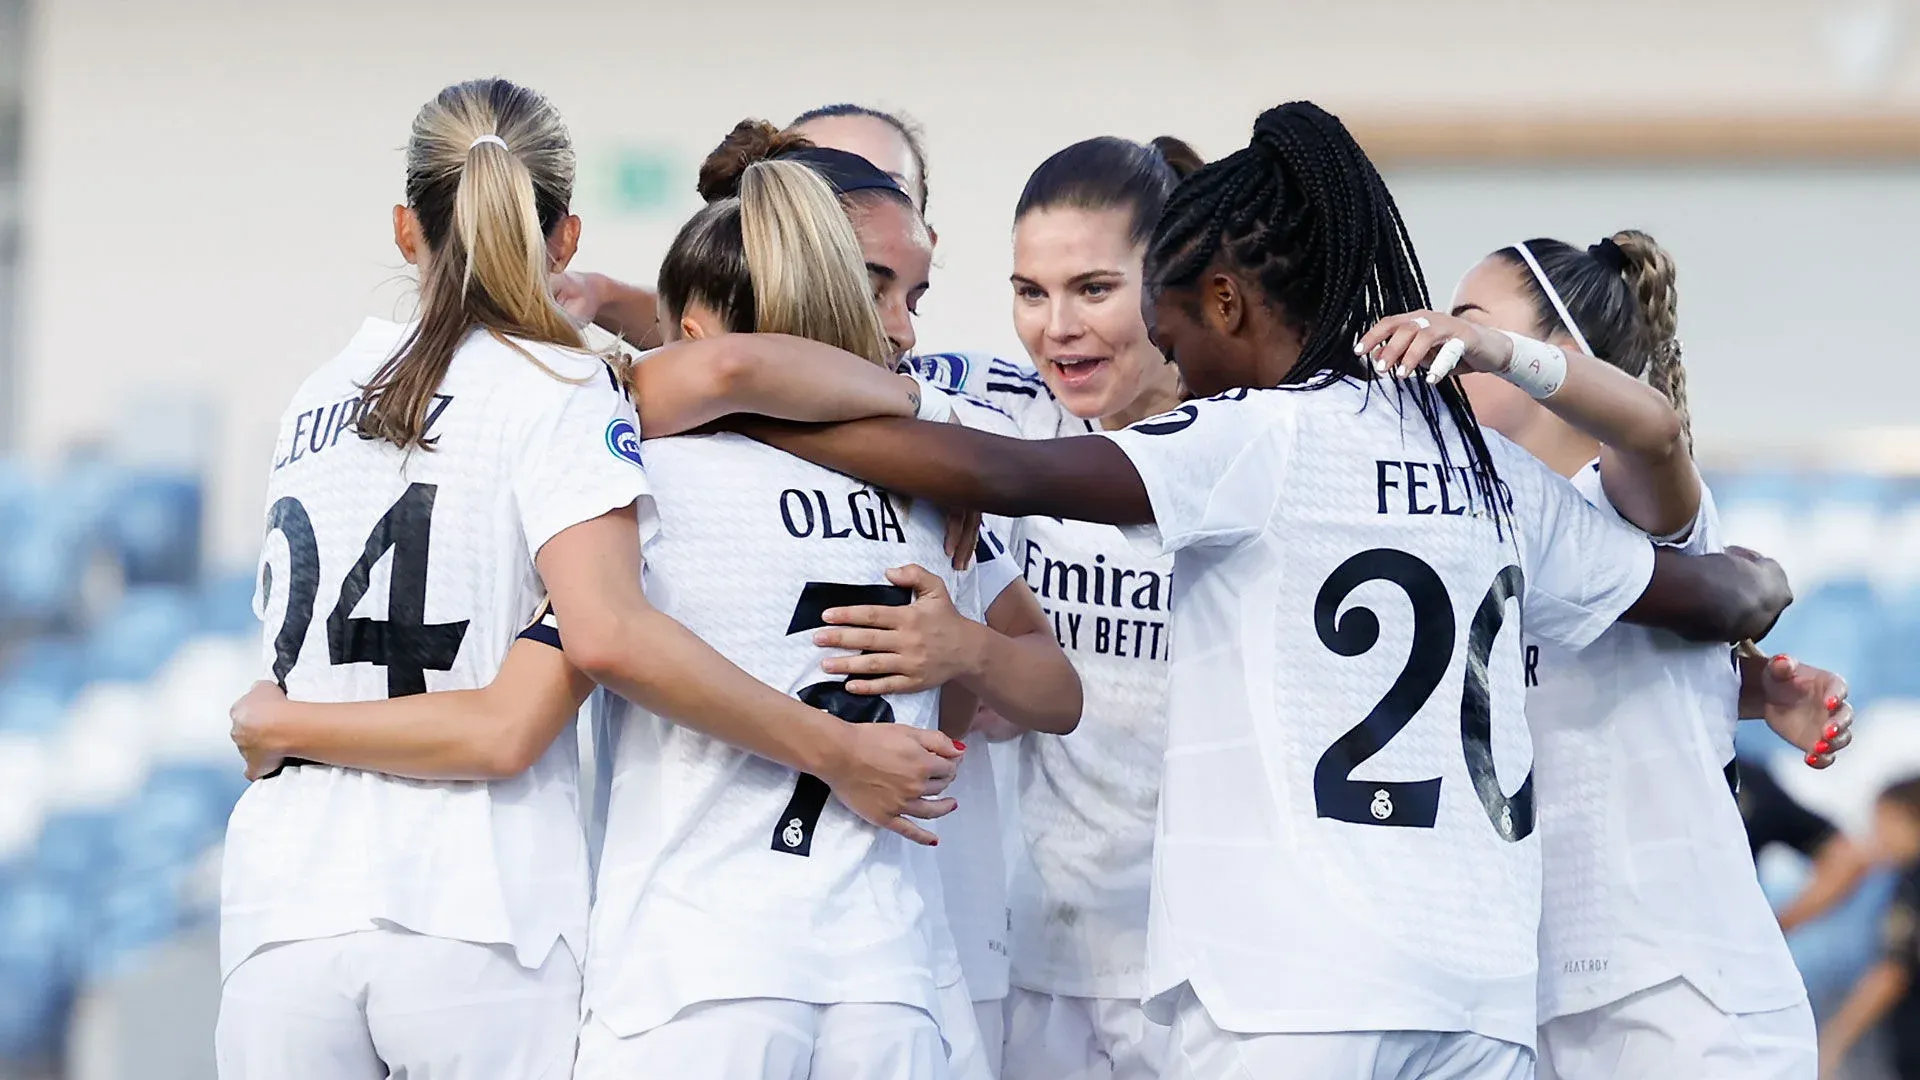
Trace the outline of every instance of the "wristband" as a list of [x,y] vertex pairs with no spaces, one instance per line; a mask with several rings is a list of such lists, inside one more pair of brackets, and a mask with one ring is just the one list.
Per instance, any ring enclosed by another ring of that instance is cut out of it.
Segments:
[[1548,399],[1563,386],[1567,376],[1568,364],[1564,351],[1556,345],[1500,330],[1512,343],[1513,352],[1510,364],[1499,375],[1537,400]]
[[919,404],[915,415],[916,419],[927,422],[944,423],[952,419],[954,412],[951,398],[945,391],[929,383],[918,374],[908,375],[919,386]]

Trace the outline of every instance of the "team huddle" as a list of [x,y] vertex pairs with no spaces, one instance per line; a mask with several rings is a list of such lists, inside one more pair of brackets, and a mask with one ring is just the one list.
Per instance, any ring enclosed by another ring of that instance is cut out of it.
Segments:
[[271,675],[234,707],[234,737],[255,780],[230,821],[224,864],[219,1072],[224,1079],[1351,1080],[1816,1076],[1813,1016],[1754,873],[1729,779],[1736,722],[1762,719],[1824,767],[1851,739],[1841,679],[1752,649],[1792,598],[1778,565],[1726,542],[1691,453],[1670,256],[1635,230],[1584,247],[1540,239],[1495,249],[1437,310],[1389,189],[1339,120],[1304,101],[1262,113],[1245,148],[1209,163],[1179,140],[1085,139],[1038,165],[1013,211],[1012,309],[1025,360],[921,350],[913,322],[932,267],[925,155],[910,124],[854,105],[735,127],[699,169],[703,207],[679,229],[650,288],[575,271],[574,152],[558,111],[534,90],[493,78],[448,86],[414,118],[394,241],[420,278],[414,321],[369,320],[288,404],[272,462],[258,596]]

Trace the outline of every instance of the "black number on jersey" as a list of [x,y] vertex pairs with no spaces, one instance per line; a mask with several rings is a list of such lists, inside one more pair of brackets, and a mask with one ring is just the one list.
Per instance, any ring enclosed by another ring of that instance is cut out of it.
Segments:
[[[1406,664],[1385,695],[1361,722],[1343,734],[1321,757],[1313,774],[1317,815],[1357,824],[1431,828],[1436,824],[1442,777],[1413,781],[1355,781],[1350,774],[1382,749],[1407,726],[1439,686],[1451,661],[1456,636],[1454,607],[1441,578],[1427,563],[1402,550],[1380,548],[1358,553],[1336,568],[1317,594],[1314,617],[1319,638],[1339,656],[1361,656],[1377,644],[1380,634],[1379,616],[1369,608],[1355,607],[1341,614],[1339,605],[1359,587],[1371,581],[1390,581],[1406,592],[1413,609],[1413,635]],[[1477,608],[1470,630],[1461,708],[1461,739],[1468,773],[1489,820],[1504,839],[1514,842],[1530,834],[1534,823],[1531,772],[1512,798],[1501,792],[1492,753],[1489,663],[1493,646],[1505,622],[1506,601],[1522,597],[1525,585],[1520,567],[1510,565],[1501,570]]]
[[[370,531],[363,553],[343,579],[338,601],[327,622],[330,659],[333,664],[369,663],[386,667],[389,698],[426,693],[425,670],[449,670],[457,657],[469,621],[428,625],[424,620],[431,518],[438,486],[414,483]],[[387,622],[352,617],[352,612],[367,593],[374,565],[391,549]]]
[[[785,634],[790,635],[827,626],[821,615],[829,608],[858,605],[905,606],[912,601],[912,590],[896,586],[809,582],[803,588]],[[774,827],[771,844],[774,851],[803,856],[810,855],[811,843],[831,791],[826,783],[812,774],[799,774],[792,797]],[[883,696],[856,694],[846,689],[846,680],[811,683],[795,695],[801,701],[850,723],[891,723],[895,719],[891,705]]]
[[[450,670],[469,622],[426,625],[424,613],[431,517],[438,486],[415,483],[376,523],[358,560],[343,579],[337,604],[327,620],[330,663],[372,663],[387,667],[390,698],[425,692],[424,670]],[[282,624],[275,638],[274,675],[281,685],[298,660],[312,618],[319,581],[319,550],[308,512],[296,497],[278,499],[269,513],[269,532],[279,530],[288,540],[290,559],[288,598]],[[373,567],[388,550],[393,551],[386,622],[352,617],[352,612],[368,590]],[[263,569],[262,594],[271,597],[272,571]]]

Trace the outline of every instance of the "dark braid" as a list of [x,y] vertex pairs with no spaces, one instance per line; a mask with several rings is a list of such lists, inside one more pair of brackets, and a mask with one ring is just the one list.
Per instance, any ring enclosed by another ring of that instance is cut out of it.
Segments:
[[[1304,339],[1300,357],[1280,382],[1284,388],[1318,390],[1346,378],[1380,381],[1352,350],[1359,337],[1385,316],[1431,307],[1425,280],[1400,212],[1379,173],[1339,120],[1311,102],[1293,102],[1267,111],[1256,121],[1250,146],[1194,172],[1172,193],[1147,250],[1147,280],[1158,287],[1192,287],[1211,266],[1224,265],[1257,280],[1269,303]],[[1441,412],[1446,412],[1464,440],[1477,484],[1498,528],[1509,509],[1481,430],[1456,377],[1431,388],[1421,379],[1393,382],[1398,405],[1411,396],[1449,468],[1452,464]]]

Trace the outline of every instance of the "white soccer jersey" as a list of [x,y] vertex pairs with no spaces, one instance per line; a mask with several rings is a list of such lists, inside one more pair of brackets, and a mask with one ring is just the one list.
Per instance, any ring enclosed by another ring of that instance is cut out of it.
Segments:
[[[698,1001],[762,997],[818,1003],[853,1001],[901,1002],[938,1017],[936,944],[929,929],[941,904],[938,881],[904,838],[861,821],[816,779],[630,707],[620,730],[586,973],[586,1006],[621,1036],[647,1031]],[[831,652],[812,644],[824,609],[849,604],[906,604],[912,594],[886,582],[885,570],[914,562],[952,582],[942,516],[926,502],[913,504],[737,435],[665,438],[645,445],[648,473],[659,507],[661,530],[646,544],[645,586],[653,602],[754,677],[849,721],[935,726],[935,691],[875,698],[853,695],[819,666]]]
[[[256,610],[265,623],[266,660],[294,700],[343,702],[485,686],[542,597],[532,557],[558,531],[638,500],[650,516],[633,410],[599,359],[533,343],[514,348],[483,332],[474,332],[456,354],[429,411],[434,448],[407,453],[352,432],[360,389],[401,342],[407,328],[370,319],[342,353],[305,380],[282,419],[274,458]],[[330,936],[392,924],[420,934],[514,947],[523,966],[540,968],[557,937],[583,953],[589,883],[576,787],[577,749],[569,731],[522,777],[494,783],[422,782],[320,765],[296,765],[248,788],[229,821],[223,870],[222,961],[226,972],[266,944]]]
[[[1526,709],[1534,734],[1545,893],[1541,921],[1540,1020],[1588,1011],[1673,979],[1685,978],[1717,1007],[1731,1014],[1788,1009],[1807,996],[1773,913],[1759,887],[1738,806],[1726,778],[1737,720],[1739,678],[1726,646],[1693,644],[1665,632],[1619,624],[1577,654],[1528,633]],[[1701,510],[1680,550],[1694,555],[1725,547],[1711,494],[1703,489]],[[1606,497],[1596,462],[1573,477],[1574,486],[1608,518],[1626,524]]]
[[[1012,981],[1029,990],[1076,996],[1136,999],[1142,997],[1154,829],[1164,748],[1173,556],[1144,553],[1114,526],[1034,516],[1019,523],[1016,559],[1083,682],[1082,724],[1067,738],[1032,733],[1019,739],[1021,844],[1010,854]],[[970,383],[990,406],[1015,415],[1022,438],[1047,439],[1094,433],[1098,426],[1064,409],[1030,368],[1022,378],[1006,361],[942,355],[935,375],[985,372]]]
[[[1519,617],[1535,636],[1577,649],[1597,635],[1642,593],[1651,572],[1651,545],[1590,507],[1569,484],[1493,433],[1487,435],[1513,513],[1501,536],[1488,499],[1442,459],[1417,412],[1397,409],[1392,390],[1345,381],[1317,391],[1239,390],[1187,405],[1109,436],[1128,453],[1150,496],[1157,524],[1137,530],[1156,550],[1177,551],[1168,737],[1154,868],[1147,990],[1161,1020],[1176,988],[1188,982],[1220,1028],[1239,1033],[1375,1030],[1468,1030],[1523,1045],[1533,1044],[1540,880],[1539,842],[1534,829]],[[1456,433],[1449,460],[1467,460]]]
[[1045,407],[1054,403],[1053,396],[1029,360],[1024,359],[1005,359],[989,354],[967,353],[940,353],[911,356],[907,361],[908,368],[925,381],[981,403],[985,403],[1008,416],[1023,433],[1026,429],[1028,411],[1037,407],[1051,414]]

